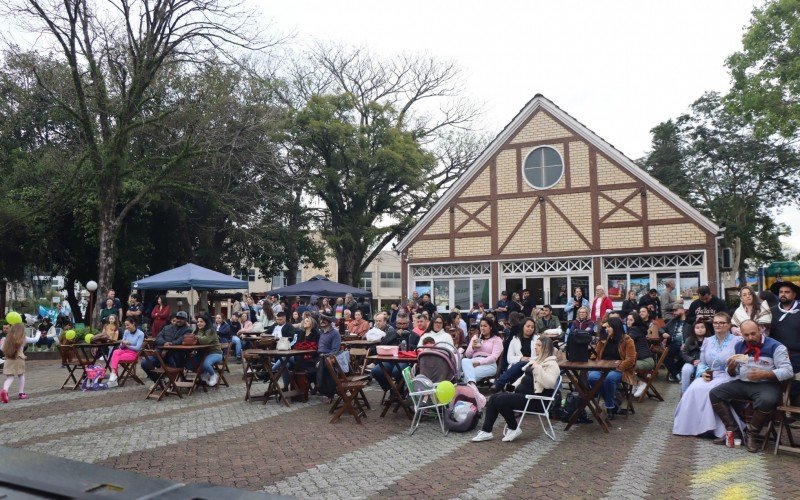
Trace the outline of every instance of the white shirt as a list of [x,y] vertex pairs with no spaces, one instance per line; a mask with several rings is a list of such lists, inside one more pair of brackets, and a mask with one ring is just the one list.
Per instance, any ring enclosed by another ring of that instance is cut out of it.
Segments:
[[442,342],[454,346],[452,337],[448,333],[443,330],[436,332],[429,332],[425,334],[420,338],[418,346],[423,347],[423,342],[427,337],[433,338],[435,343],[439,343]]
[[273,338],[278,339],[282,338],[282,329],[284,325],[278,325],[276,324],[273,330]]

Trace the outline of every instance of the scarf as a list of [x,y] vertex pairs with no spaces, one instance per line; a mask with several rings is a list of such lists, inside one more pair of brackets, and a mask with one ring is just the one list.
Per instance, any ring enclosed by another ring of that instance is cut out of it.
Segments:
[[744,354],[748,354],[749,352],[753,352],[754,354],[754,358],[755,362],[758,362],[761,352],[762,343],[756,345],[750,344],[748,343],[745,348],[743,352]]
[[783,311],[783,315],[779,318],[779,322],[783,321],[786,316],[790,314],[795,314],[799,312],[800,312],[800,308],[798,308],[798,305],[800,305],[800,301],[795,300],[792,305],[788,311],[783,310],[779,304],[778,309],[781,311]]

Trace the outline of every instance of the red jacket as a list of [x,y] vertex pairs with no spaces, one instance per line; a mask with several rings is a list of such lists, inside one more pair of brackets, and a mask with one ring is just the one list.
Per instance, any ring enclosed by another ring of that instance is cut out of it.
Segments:
[[600,321],[607,310],[613,310],[613,304],[611,300],[607,295],[602,300],[600,307],[600,311],[596,311],[596,297],[592,302],[590,316],[591,321],[595,322]]

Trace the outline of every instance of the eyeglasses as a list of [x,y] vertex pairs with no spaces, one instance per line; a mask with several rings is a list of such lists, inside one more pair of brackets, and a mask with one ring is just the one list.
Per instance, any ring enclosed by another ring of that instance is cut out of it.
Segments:
[[439,324],[439,325],[443,324],[443,322],[439,320],[435,321],[434,320],[434,324]]
[[725,325],[729,323],[726,321],[716,321],[712,323],[714,324],[712,325]]

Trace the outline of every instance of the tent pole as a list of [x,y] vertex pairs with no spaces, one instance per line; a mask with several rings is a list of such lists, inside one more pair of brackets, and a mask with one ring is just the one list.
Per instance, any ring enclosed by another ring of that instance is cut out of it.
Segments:
[[193,287],[190,287],[190,295],[189,299],[190,303],[190,319],[194,317],[194,310],[193,291],[194,293]]

